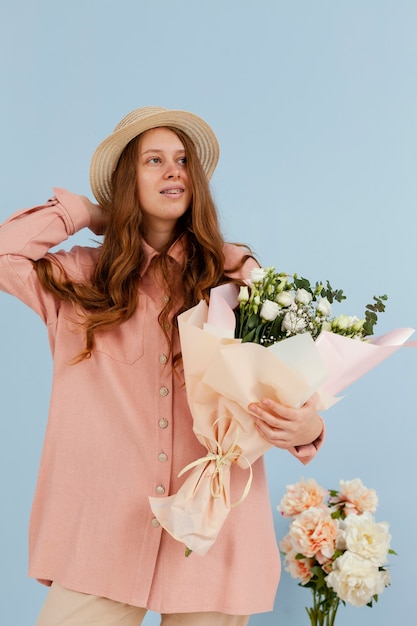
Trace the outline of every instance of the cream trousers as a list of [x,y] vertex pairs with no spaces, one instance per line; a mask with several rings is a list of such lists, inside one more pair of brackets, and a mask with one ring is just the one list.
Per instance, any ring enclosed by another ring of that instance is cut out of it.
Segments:
[[[53,582],[35,626],[140,626],[148,610],[93,595],[84,594],[66,589]],[[203,612],[201,613],[184,613],[162,614],[161,619],[161,626],[247,626],[250,616],[236,616],[213,612]]]

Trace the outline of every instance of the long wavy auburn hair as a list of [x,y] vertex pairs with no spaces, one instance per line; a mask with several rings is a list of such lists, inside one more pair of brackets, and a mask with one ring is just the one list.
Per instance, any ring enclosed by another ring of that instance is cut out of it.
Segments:
[[[33,262],[42,286],[57,297],[80,307],[84,314],[82,324],[85,331],[85,347],[73,361],[78,362],[90,357],[94,348],[94,336],[96,332],[109,330],[123,323],[133,315],[138,304],[140,279],[146,260],[144,248],[145,225],[143,213],[139,204],[137,186],[137,167],[141,134],[128,144],[121,155],[111,180],[112,196],[109,206],[103,209],[109,214],[103,241],[99,248],[99,257],[90,281],[85,283],[75,282],[69,278],[64,269],[52,254]],[[239,269],[251,255],[249,248],[237,267],[224,268],[223,238],[220,231],[217,211],[209,187],[208,182],[191,139],[180,130],[168,127],[179,137],[185,148],[188,174],[192,189],[192,199],[190,207],[177,223],[171,239],[154,261],[163,280],[167,300],[159,315],[158,320],[171,348],[170,323],[176,324],[177,315],[196,304],[202,299],[208,300],[210,288],[232,280],[226,275]],[[184,234],[184,257],[180,269],[167,253],[172,244]]]

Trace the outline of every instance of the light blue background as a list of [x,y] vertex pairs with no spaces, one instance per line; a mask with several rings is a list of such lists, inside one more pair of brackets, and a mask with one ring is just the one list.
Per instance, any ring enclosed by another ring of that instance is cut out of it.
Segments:
[[[40,203],[50,197],[52,185],[89,195],[88,167],[94,148],[129,110],[148,104],[191,110],[208,120],[218,135],[223,153],[212,184],[227,239],[251,243],[263,264],[316,279],[328,279],[348,295],[342,312],[359,315],[374,294],[389,293],[387,312],[380,319],[378,335],[398,326],[417,327],[416,268],[417,3],[413,0],[256,0],[183,0],[158,2],[138,0],[15,0],[2,3],[1,32],[1,221],[16,209]],[[392,558],[392,584],[373,609],[341,608],[337,626],[411,624],[415,608],[415,549],[416,351],[405,348],[353,385],[340,403],[324,414],[328,427],[327,443],[317,458],[305,469],[287,453],[275,450],[267,454],[272,507],[274,511],[288,484],[311,476],[327,487],[337,487],[340,479],[360,478],[380,495],[379,520],[389,520],[397,557]],[[0,626],[34,625],[46,589],[27,577],[27,526],[48,407],[51,366],[45,330],[34,314],[7,296],[1,294],[1,448],[0,455],[1,545]],[[309,594],[284,572],[273,613],[253,617],[252,625],[307,624],[304,606],[310,603]],[[288,526],[275,510],[278,539],[284,535]],[[150,626],[160,622],[150,613],[145,622]],[[87,231],[77,241],[90,242]]]

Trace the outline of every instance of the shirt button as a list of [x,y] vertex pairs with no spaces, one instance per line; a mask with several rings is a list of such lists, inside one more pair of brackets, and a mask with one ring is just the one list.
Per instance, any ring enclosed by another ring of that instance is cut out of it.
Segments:
[[155,528],[159,527],[160,525],[160,523],[157,518],[153,518],[151,521],[152,526]]
[[160,395],[164,397],[166,397],[169,393],[168,387],[162,386],[159,391]]
[[158,459],[162,464],[162,462],[166,462],[168,458],[166,454],[163,452],[162,452],[158,454]]
[[165,487],[164,489],[163,485],[159,485],[155,488],[155,492],[159,495],[163,495],[165,492]]
[[168,359],[167,360],[167,356],[165,354],[161,354],[163,355],[160,355],[159,360],[161,364],[166,364]]
[[158,424],[161,429],[163,429],[167,428],[168,424],[168,420],[167,420],[164,418],[163,418],[159,420]]

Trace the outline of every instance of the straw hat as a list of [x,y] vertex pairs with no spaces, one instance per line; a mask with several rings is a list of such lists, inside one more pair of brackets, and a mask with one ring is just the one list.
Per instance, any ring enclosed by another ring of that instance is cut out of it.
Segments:
[[180,110],[170,110],[159,107],[149,106],[137,109],[126,115],[116,127],[113,133],[100,143],[92,158],[90,168],[90,182],[93,193],[99,204],[108,205],[111,195],[111,177],[116,167],[121,154],[128,143],[142,132],[154,128],[164,126],[170,126],[184,131],[194,143],[199,159],[209,181],[211,177],[219,159],[219,146],[214,132],[206,122],[195,114]]

